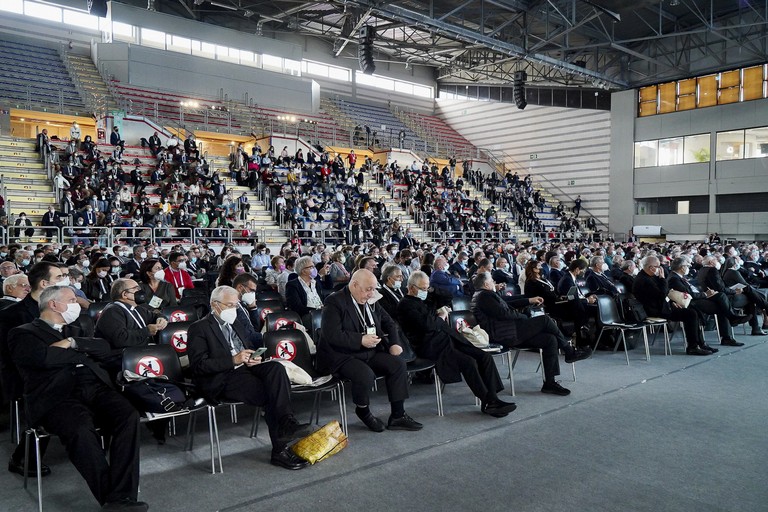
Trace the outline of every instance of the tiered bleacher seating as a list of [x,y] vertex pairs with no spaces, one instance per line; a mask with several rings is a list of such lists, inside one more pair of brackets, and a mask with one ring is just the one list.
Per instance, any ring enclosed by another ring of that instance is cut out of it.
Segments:
[[56,49],[29,43],[0,39],[0,96],[16,108],[74,114],[83,113],[86,109]]
[[296,121],[291,121],[299,124],[298,136],[314,142],[318,140],[327,145],[349,145],[351,140],[349,131],[337,123],[332,117],[322,110],[315,114],[304,114],[291,112],[276,108],[263,106],[254,106],[254,110],[265,125],[265,129],[269,127],[269,122],[277,122],[275,130],[277,132],[281,122],[280,118],[291,117]]
[[434,155],[441,156],[450,157],[455,155],[459,159],[471,158],[477,154],[477,150],[469,141],[438,117],[425,114],[402,110],[400,113],[400,118],[435,147]]
[[[181,124],[183,110],[183,118],[185,126],[190,130],[224,131],[231,128],[233,133],[241,133],[248,128],[242,121],[229,114],[227,107],[217,100],[149,89],[122,83],[113,79],[110,84],[114,94],[125,106],[127,112],[136,115],[142,115],[160,120],[168,120]],[[182,102],[192,102],[197,103],[198,107],[182,106]],[[206,113],[200,112],[206,109]]]
[[[376,106],[354,102],[342,99],[332,99],[334,103],[342,113],[362,128],[360,136],[365,139],[366,135],[365,126],[369,126],[372,132],[377,131],[377,138],[380,142],[380,147],[398,147],[398,134],[403,130],[406,135],[404,143],[404,149],[411,149],[418,152],[429,153],[426,142],[415,133],[399,119],[385,106]],[[386,133],[381,133],[381,125],[386,126]]]

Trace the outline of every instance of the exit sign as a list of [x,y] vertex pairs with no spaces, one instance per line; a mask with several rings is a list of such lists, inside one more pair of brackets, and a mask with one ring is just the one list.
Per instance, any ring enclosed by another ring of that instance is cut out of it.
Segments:
[[534,160],[538,158],[538,154],[533,153],[535,154],[530,154],[530,160]]
[[566,183],[570,186],[576,185],[575,184],[575,180],[570,180]]

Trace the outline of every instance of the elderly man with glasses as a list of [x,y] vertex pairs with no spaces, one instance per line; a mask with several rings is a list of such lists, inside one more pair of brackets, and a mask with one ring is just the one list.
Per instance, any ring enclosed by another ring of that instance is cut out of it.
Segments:
[[0,310],[3,309],[24,299],[31,290],[27,276],[23,274],[15,274],[4,280],[2,285],[3,289],[3,296],[0,300]]
[[699,315],[693,308],[683,308],[667,298],[669,287],[664,271],[657,256],[648,256],[641,261],[641,270],[637,276],[633,285],[633,293],[638,301],[642,304],[648,316],[662,318],[683,323],[687,343],[686,354],[700,356],[711,355],[719,350],[707,346],[700,329],[700,320]]
[[188,328],[188,354],[194,383],[205,398],[218,402],[223,401],[236,401],[264,408],[272,446],[271,464],[288,469],[297,470],[306,467],[308,463],[291,452],[286,443],[307,433],[307,424],[299,424],[293,415],[290,397],[290,384],[284,366],[276,362],[264,362],[256,352],[242,324],[236,321],[240,298],[238,291],[228,286],[221,286],[214,289],[210,298],[211,313]]

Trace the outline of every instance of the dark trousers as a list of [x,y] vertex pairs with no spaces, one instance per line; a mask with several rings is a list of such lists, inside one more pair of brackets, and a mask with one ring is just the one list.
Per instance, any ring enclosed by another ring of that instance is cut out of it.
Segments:
[[707,315],[716,315],[718,321],[720,339],[726,338],[730,338],[731,334],[731,326],[729,318],[730,312],[730,304],[724,293],[719,293],[709,298],[693,299],[688,307]]
[[292,414],[290,395],[290,382],[283,366],[276,362],[260,364],[252,367],[242,366],[229,373],[224,389],[218,398],[230,401],[239,401],[251,405],[264,407],[266,421],[269,431],[273,452],[280,452],[284,447],[278,440],[279,421],[286,416]]
[[516,339],[505,345],[517,349],[523,348],[542,349],[543,363],[543,369],[546,382],[554,382],[556,376],[560,374],[559,359],[559,349],[566,349],[569,345],[569,341],[560,330],[555,321],[546,315],[515,321],[517,333]]
[[704,340],[701,336],[700,327],[700,319],[698,313],[694,310],[690,308],[677,308],[672,305],[670,313],[662,315],[664,319],[681,322],[682,321],[687,341],[687,348],[695,348],[704,344]]
[[455,360],[460,373],[475,396],[484,401],[492,401],[497,399],[497,394],[503,387],[492,355],[478,348],[460,343],[454,343],[454,350],[451,355]]
[[388,397],[390,402],[404,401],[408,396],[408,391],[406,365],[405,361],[399,357],[383,352],[376,352],[372,354],[366,353],[348,360],[341,365],[337,371],[337,376],[351,381],[351,391],[354,404],[358,406],[368,406],[370,401],[369,395],[377,376],[383,376],[387,387]]
[[[139,480],[139,414],[126,398],[105,384],[88,370],[77,370],[81,373],[71,397],[64,400],[56,407],[47,413],[40,423],[50,433],[59,436],[66,449],[70,459],[78,471],[82,475],[95,498],[101,504],[128,498],[137,500]],[[101,445],[100,435],[96,429],[97,424],[110,438],[108,461]]]

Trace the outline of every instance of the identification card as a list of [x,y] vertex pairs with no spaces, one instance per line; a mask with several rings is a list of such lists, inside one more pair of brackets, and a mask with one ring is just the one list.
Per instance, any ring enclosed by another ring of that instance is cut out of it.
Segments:
[[151,300],[150,300],[148,304],[149,306],[150,307],[154,309],[158,309],[162,303],[162,299],[156,296],[153,296]]
[[376,335],[376,328],[374,327],[367,327],[366,332],[367,335]]
[[185,287],[181,286],[183,287],[179,287],[178,290],[179,297],[183,297],[183,292],[184,294]]

